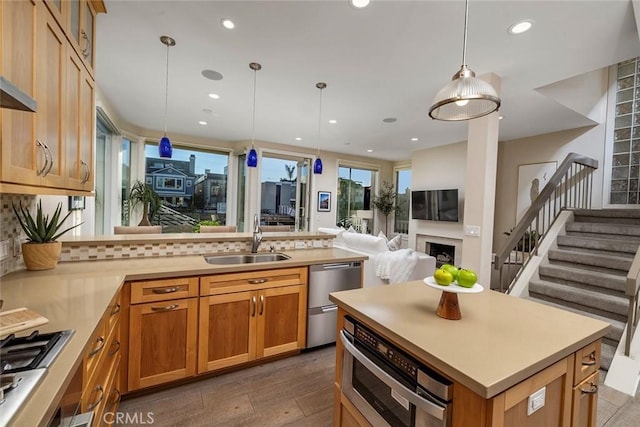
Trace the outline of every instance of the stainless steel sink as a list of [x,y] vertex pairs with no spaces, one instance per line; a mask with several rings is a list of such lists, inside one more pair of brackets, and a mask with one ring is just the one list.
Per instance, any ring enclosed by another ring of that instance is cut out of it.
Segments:
[[263,253],[259,254],[238,254],[228,255],[206,256],[204,258],[207,263],[219,265],[240,264],[254,263],[265,262],[282,261],[290,259],[290,256],[280,253]]

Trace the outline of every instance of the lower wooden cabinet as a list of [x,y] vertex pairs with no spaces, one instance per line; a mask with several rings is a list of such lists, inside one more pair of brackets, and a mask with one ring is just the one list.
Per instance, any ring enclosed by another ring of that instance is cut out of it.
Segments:
[[209,296],[200,298],[200,316],[198,373],[202,373],[236,365],[260,358],[271,356],[303,348],[305,343],[306,319],[306,285],[296,285]]
[[580,427],[595,426],[597,419],[596,415],[597,411],[599,379],[599,371],[596,371],[581,383],[573,388],[572,409],[572,421],[571,425],[574,427]]
[[196,358],[198,315],[198,300],[194,298],[188,298],[133,305],[130,308],[128,359],[128,390],[130,391],[192,376],[196,374]]

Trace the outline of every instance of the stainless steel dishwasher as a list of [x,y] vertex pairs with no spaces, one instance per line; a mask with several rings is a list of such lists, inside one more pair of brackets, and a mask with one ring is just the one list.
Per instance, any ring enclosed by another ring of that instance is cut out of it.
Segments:
[[329,293],[357,288],[361,287],[361,261],[354,262],[344,262],[316,265],[310,266],[309,275],[308,298],[307,341],[307,348],[315,347],[321,345],[336,342],[337,306],[329,300]]

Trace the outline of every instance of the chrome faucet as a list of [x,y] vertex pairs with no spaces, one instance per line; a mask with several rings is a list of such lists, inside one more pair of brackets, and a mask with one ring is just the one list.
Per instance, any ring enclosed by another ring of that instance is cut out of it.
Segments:
[[260,244],[262,240],[262,231],[259,225],[259,219],[257,214],[254,214],[254,218],[253,231],[251,251],[253,253],[257,253]]

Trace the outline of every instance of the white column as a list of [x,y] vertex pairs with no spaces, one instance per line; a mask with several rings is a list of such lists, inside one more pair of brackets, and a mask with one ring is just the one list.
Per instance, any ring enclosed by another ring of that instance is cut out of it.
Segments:
[[[486,288],[490,286],[493,231],[497,166],[499,119],[499,113],[495,112],[491,114],[468,122],[468,133],[465,188],[463,244],[462,251],[462,267],[474,270],[478,276],[478,282]],[[492,73],[480,77],[487,82],[488,80],[500,95],[501,79],[496,75]]]

